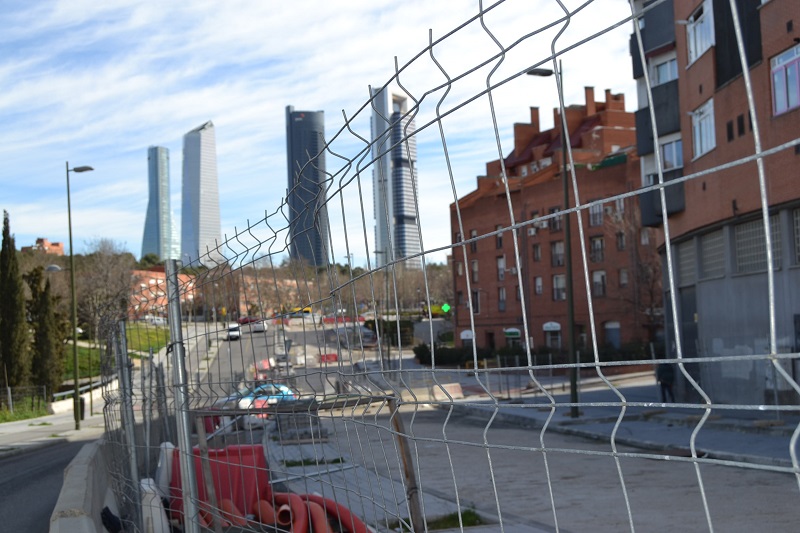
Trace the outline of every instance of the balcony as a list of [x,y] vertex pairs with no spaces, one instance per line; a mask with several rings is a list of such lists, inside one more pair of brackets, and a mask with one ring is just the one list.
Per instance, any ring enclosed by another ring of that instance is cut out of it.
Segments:
[[[661,196],[659,190],[654,190],[643,193],[638,196],[640,208],[642,225],[646,227],[658,227],[663,224],[661,200]],[[667,214],[669,216],[678,213],[683,212],[685,208],[684,186],[683,182],[677,184],[664,186]],[[673,180],[682,176],[682,169],[676,169],[676,170],[664,173],[665,184]]]

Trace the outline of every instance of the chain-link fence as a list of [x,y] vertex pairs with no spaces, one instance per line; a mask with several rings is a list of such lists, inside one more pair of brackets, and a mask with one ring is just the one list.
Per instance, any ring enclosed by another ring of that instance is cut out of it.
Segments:
[[[759,137],[764,112],[777,121],[769,96],[753,89],[751,74],[765,91],[784,64],[755,52],[753,26],[787,13],[792,2],[712,2],[655,2],[631,2],[631,16],[569,41],[560,32],[608,2],[574,5],[518,34],[495,35],[489,18],[501,10],[530,10],[508,1],[476,8],[474,17],[431,43],[380,87],[301,165],[285,200],[187,265],[168,260],[164,270],[138,280],[126,310],[106,317],[104,369],[119,378],[119,389],[107,392],[105,414],[116,493],[126,531],[167,531],[168,523],[185,531],[420,531],[482,523],[498,530],[524,525],[532,530],[737,529],[781,528],[796,517],[798,466],[797,299],[789,296],[798,285],[800,210],[796,187],[786,185],[800,137],[773,124]],[[607,91],[599,101],[590,87],[581,106],[563,100],[571,53],[603,57],[602,37],[620,27],[629,28],[634,77],[639,83],[639,110],[627,112],[624,96]],[[552,130],[542,129],[534,107],[529,124],[516,124],[510,151],[496,109],[504,91],[532,81],[526,75],[551,76],[559,101]],[[465,107],[485,105],[485,131],[498,152],[476,184],[466,185],[454,169],[472,140],[460,134]],[[428,245],[423,205],[448,197],[449,242]],[[696,49],[714,36],[726,42],[725,55],[716,49],[718,84],[696,77],[705,60]],[[751,218],[762,231],[736,232],[743,216]],[[462,37],[480,51],[461,62]],[[417,68],[430,70],[423,83],[409,73]],[[765,229],[775,214],[782,231]],[[376,227],[364,207],[372,202]],[[371,182],[374,198],[362,196]]]

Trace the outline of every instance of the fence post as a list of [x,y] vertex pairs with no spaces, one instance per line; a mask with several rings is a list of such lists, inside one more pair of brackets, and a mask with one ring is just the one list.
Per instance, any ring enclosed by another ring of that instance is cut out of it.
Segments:
[[135,421],[132,400],[132,383],[130,370],[131,366],[127,351],[126,326],[126,320],[119,320],[117,331],[116,356],[123,402],[122,409],[122,416],[125,436],[128,447],[130,474],[130,480],[133,486],[132,497],[138,524],[141,525],[141,500],[139,490],[139,483],[137,453],[135,442]]
[[189,533],[198,533],[197,489],[191,438],[191,423],[189,415],[188,393],[181,324],[180,299],[177,272],[177,264],[175,260],[166,260],[165,265],[168,301],[168,316],[169,322],[173,364],[173,393],[176,405],[178,444],[180,460],[182,491],[184,514],[184,532]]

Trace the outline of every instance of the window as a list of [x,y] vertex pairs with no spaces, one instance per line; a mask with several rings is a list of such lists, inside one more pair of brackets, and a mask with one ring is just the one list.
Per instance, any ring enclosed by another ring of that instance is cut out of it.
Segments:
[[800,264],[800,209],[793,209],[794,242],[795,248],[795,264]]
[[457,276],[459,277],[463,277],[464,272],[463,269],[463,263],[461,262],[456,262],[456,266]]
[[682,286],[694,284],[696,280],[695,253],[695,245],[693,240],[679,244],[676,248],[677,252],[677,257],[679,282]]
[[556,241],[550,243],[551,249],[551,266],[557,267],[558,266],[564,266],[564,260],[565,254],[564,241]]
[[642,228],[640,231],[640,244],[644,246],[646,246],[650,244],[650,233],[649,228]]
[[502,312],[506,310],[506,291],[505,287],[498,287],[498,310]]
[[461,243],[462,239],[461,234],[460,232],[456,232],[454,235],[454,244],[458,244]]
[[702,6],[698,9],[689,17],[687,27],[688,61],[691,64],[697,59],[707,50],[714,45],[714,34],[713,15],[710,0],[705,0]]
[[[474,253],[477,252],[477,241],[475,240],[470,243],[470,251]],[[470,233],[470,238],[472,239],[476,238],[478,234],[477,230],[471,230]]]
[[627,287],[629,282],[628,275],[628,270],[625,268],[621,268],[618,273],[619,281],[619,286],[622,287]]
[[677,59],[675,58],[671,58],[655,64],[652,69],[651,82],[652,86],[663,84],[678,78]]
[[606,295],[606,275],[605,271],[593,271],[592,274],[592,297],[602,297]]
[[533,261],[537,262],[541,261],[541,247],[539,243],[533,245]]
[[603,222],[603,204],[595,204],[590,206],[589,211],[589,226],[592,227],[602,226]]
[[471,291],[472,296],[471,302],[473,314],[480,314],[480,303],[479,294],[480,294],[478,290]]
[[497,225],[495,229],[499,232],[496,235],[496,249],[502,249],[503,247],[503,233],[499,230],[503,230],[503,226],[501,225]]
[[[758,219],[734,226],[734,233],[736,260],[736,270],[740,273],[746,273],[766,270],[767,266],[766,259],[766,247],[762,219]],[[774,268],[779,268],[781,264],[781,242],[779,218],[775,215],[770,217],[770,228],[772,245],[773,263]]]
[[724,276],[725,271],[725,262],[723,232],[722,230],[718,230],[700,237],[701,257],[701,274],[704,278]]
[[471,260],[471,281],[474,282],[478,282],[479,280],[478,271],[479,265],[478,267],[478,262],[477,260],[473,260],[472,262]]
[[678,139],[674,141],[662,144],[660,148],[662,161],[662,167],[664,171],[683,167],[682,139]]
[[[560,215],[549,219],[549,225],[551,232],[556,232],[562,230],[562,223],[563,215]],[[550,214],[558,213],[561,209],[559,205],[555,207],[551,207],[548,211],[549,215]]]
[[457,291],[456,297],[457,305],[465,305],[464,296],[463,291]]
[[566,282],[565,275],[561,274],[553,275],[552,279],[553,285],[553,301],[561,301],[566,300]]
[[698,158],[711,150],[715,147],[714,114],[713,98],[710,99],[691,114],[692,122],[694,158]]
[[777,115],[800,106],[800,44],[777,56],[771,60],[773,106],[774,114]]
[[601,235],[597,237],[590,237],[590,262],[600,262],[604,260],[604,239]]
[[505,278],[505,256],[496,257],[497,277],[498,281],[503,281]]
[[516,301],[521,301],[521,294],[520,287],[519,285],[515,285],[515,297]]
[[535,294],[539,295],[543,294],[543,278],[539,276],[538,276],[534,278],[534,288]]
[[626,246],[626,237],[624,232],[617,232],[616,235],[616,246],[619,251],[625,250]]

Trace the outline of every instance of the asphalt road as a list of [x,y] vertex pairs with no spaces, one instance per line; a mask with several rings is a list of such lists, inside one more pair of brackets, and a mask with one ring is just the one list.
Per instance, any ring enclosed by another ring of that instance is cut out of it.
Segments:
[[63,482],[64,470],[81,448],[90,441],[64,441],[57,444],[0,459],[0,530],[34,533],[49,531],[50,517],[57,501]]

